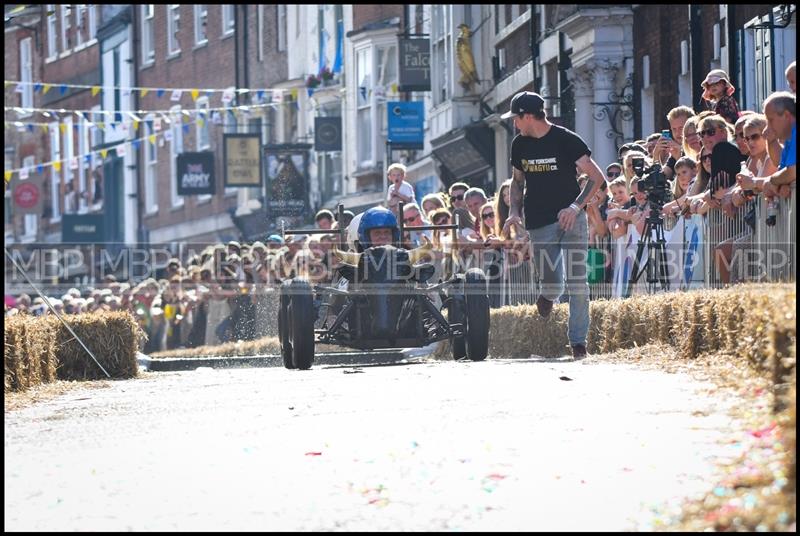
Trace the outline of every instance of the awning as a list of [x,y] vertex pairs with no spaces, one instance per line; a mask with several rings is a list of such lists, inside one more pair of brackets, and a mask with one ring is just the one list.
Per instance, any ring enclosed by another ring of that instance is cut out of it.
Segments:
[[495,163],[494,136],[494,131],[482,121],[481,121],[453,131],[432,141],[432,151],[434,156],[446,169],[451,177],[442,177],[447,187],[454,182],[460,181],[469,182],[470,178],[480,177],[487,171],[493,168]]

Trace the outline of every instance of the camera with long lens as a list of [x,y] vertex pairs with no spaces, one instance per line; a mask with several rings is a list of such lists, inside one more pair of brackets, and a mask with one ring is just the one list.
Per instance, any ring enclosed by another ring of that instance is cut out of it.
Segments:
[[664,174],[660,165],[656,163],[647,168],[643,167],[645,162],[643,157],[634,157],[632,160],[632,166],[637,179],[637,187],[640,192],[645,192],[652,209],[651,214],[656,213],[660,213],[664,205],[671,200],[672,195],[670,189],[669,182]]

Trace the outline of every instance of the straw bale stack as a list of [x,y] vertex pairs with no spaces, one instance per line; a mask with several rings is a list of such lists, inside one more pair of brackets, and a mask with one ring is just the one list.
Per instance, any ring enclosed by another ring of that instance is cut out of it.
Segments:
[[[75,333],[92,352],[99,362],[112,378],[131,378],[138,374],[138,366],[136,355],[138,350],[139,328],[131,313],[126,312],[109,312],[70,316],[67,320]],[[55,317],[46,317],[48,321],[56,326],[59,345],[57,351],[59,364],[58,377],[67,380],[86,380],[105,379],[106,377],[79,342],[73,338],[69,331]]]

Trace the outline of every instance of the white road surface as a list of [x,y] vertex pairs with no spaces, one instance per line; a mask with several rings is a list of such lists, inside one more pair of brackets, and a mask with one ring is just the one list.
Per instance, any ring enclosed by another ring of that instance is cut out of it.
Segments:
[[309,371],[290,371],[282,368],[212,369],[170,373],[146,373],[142,379],[110,382],[108,388],[79,390],[5,414],[5,531],[410,530],[503,530],[566,531],[645,530],[654,510],[708,490],[715,458],[731,454],[721,442],[732,423],[726,412],[731,400],[707,395],[706,386],[685,375],[607,364],[542,362],[528,359],[475,363],[433,362],[395,366],[319,366]]

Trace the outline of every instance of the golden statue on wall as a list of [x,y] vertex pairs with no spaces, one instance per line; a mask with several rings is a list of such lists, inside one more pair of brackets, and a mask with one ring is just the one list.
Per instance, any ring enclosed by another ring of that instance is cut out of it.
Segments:
[[470,39],[471,33],[469,26],[463,23],[458,26],[461,32],[456,41],[456,55],[458,64],[462,74],[459,83],[466,91],[471,92],[474,84],[479,82],[479,80],[471,47]]

